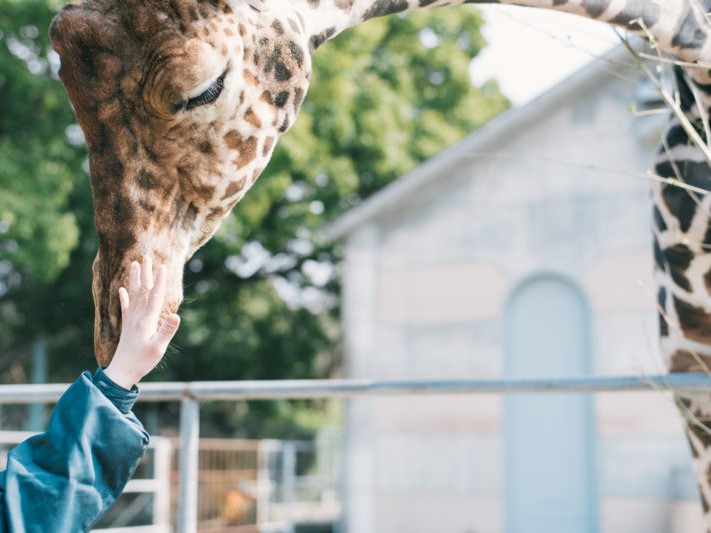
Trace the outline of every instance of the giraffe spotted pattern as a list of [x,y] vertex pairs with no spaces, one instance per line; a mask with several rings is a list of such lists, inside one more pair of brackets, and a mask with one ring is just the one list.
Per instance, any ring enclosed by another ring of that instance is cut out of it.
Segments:
[[309,47],[300,16],[261,12],[246,4],[232,5],[222,2],[126,1],[116,3],[101,1],[66,6],[51,27],[52,42],[62,58],[61,75],[87,139],[99,250],[94,265],[93,289],[96,307],[95,342],[99,361],[105,365],[114,351],[120,329],[120,315],[116,293],[126,278],[130,261],[148,253],[168,265],[170,282],[165,313],[176,311],[182,299],[182,267],[195,250],[209,239],[237,201],[241,199],[264,169],[274,148],[276,138],[291,126],[306,92],[311,69]]
[[[82,4],[66,6],[51,25],[51,38],[61,58],[60,74],[87,140],[99,249],[94,265],[93,289],[96,308],[95,345],[98,362],[106,365],[114,351],[121,325],[116,289],[125,283],[129,262],[148,252],[170,269],[165,313],[176,311],[182,299],[182,267],[195,250],[211,237],[222,220],[262,173],[280,136],[293,124],[309,85],[312,54],[329,39],[369,18],[423,8],[466,3],[489,3],[481,0],[85,0]],[[658,182],[653,186],[655,255],[659,293],[661,346],[673,372],[709,371],[711,364],[711,203],[710,162],[679,118],[672,118],[655,166],[656,174],[694,186],[696,192]],[[497,3],[557,10],[604,22],[650,37],[657,49],[686,63],[676,72],[681,112],[705,145],[709,141],[702,121],[711,106],[711,26],[707,17],[711,0],[502,0]],[[679,406],[689,422],[688,432],[709,532],[711,528],[711,438],[705,426],[711,419],[711,399],[708,394],[679,396]]]

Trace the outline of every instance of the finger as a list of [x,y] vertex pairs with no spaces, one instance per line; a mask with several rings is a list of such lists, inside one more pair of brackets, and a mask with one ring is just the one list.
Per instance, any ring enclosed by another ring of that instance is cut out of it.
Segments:
[[130,293],[134,294],[138,293],[140,287],[140,283],[141,269],[139,263],[135,261],[130,263],[129,278],[129,289]]
[[120,287],[118,291],[122,319],[126,317],[129,307],[130,301],[129,296],[127,291],[124,287]]
[[148,292],[152,289],[154,284],[152,262],[152,257],[149,255],[144,255],[143,258],[141,272],[141,290],[144,292]]
[[180,317],[175,313],[166,316],[159,330],[156,335],[156,341],[162,352],[166,350],[168,345],[176,333],[180,324]]
[[149,312],[155,313],[157,318],[158,314],[162,308],[164,302],[167,280],[167,269],[165,265],[159,265],[157,271],[153,288],[150,295],[149,304]]

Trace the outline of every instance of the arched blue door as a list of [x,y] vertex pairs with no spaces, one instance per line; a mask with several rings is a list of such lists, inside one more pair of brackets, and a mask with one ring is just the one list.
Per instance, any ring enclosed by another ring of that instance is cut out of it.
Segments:
[[[590,396],[582,395],[546,394],[542,395],[512,395],[505,399],[506,485],[505,521],[507,533],[595,533],[597,529],[597,505],[594,460],[594,426]],[[510,377],[545,377],[578,376],[588,373],[588,313],[581,293],[569,282],[557,276],[538,276],[521,285],[514,293],[508,304],[505,319],[506,357],[506,374]]]

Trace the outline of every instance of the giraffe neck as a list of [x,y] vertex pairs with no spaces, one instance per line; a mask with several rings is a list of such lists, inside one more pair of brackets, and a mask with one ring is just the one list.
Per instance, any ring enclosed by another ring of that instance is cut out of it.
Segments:
[[672,114],[655,162],[655,174],[661,178],[675,180],[681,185],[655,181],[653,188],[654,211],[653,216],[653,229],[659,305],[661,310],[660,325],[662,348],[673,371],[707,371],[711,366],[711,226],[708,221],[711,210],[711,196],[703,192],[711,189],[711,176],[708,158],[689,132],[682,126],[682,121],[687,121],[703,144],[709,146],[703,117],[708,116],[709,106],[700,101],[700,94],[706,94],[685,71],[677,67],[675,73],[680,115]]
[[348,28],[375,17],[426,8],[463,4],[491,4],[514,5],[565,12],[620,27],[653,38],[660,49],[684,61],[695,61],[711,57],[711,34],[705,14],[711,4],[711,0],[501,0],[497,1],[485,0],[353,0],[349,2],[342,0],[302,0],[295,8],[303,14],[312,49],[316,49],[324,42]]

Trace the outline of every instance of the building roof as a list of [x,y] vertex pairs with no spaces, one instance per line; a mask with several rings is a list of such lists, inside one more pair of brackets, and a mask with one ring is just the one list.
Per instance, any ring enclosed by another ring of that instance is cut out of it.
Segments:
[[411,172],[396,180],[361,204],[348,211],[324,229],[323,236],[327,239],[333,241],[342,239],[361,225],[392,209],[406,198],[438,180],[446,177],[449,170],[465,157],[470,157],[472,153],[481,153],[499,145],[514,132],[520,132],[560,107],[562,101],[574,99],[583,93],[584,89],[600,82],[605,75],[610,75],[610,65],[630,60],[630,52],[623,46],[618,46],[585,66],[525,105],[511,109],[499,115],[486,125],[467,136],[460,142],[422,163]]

